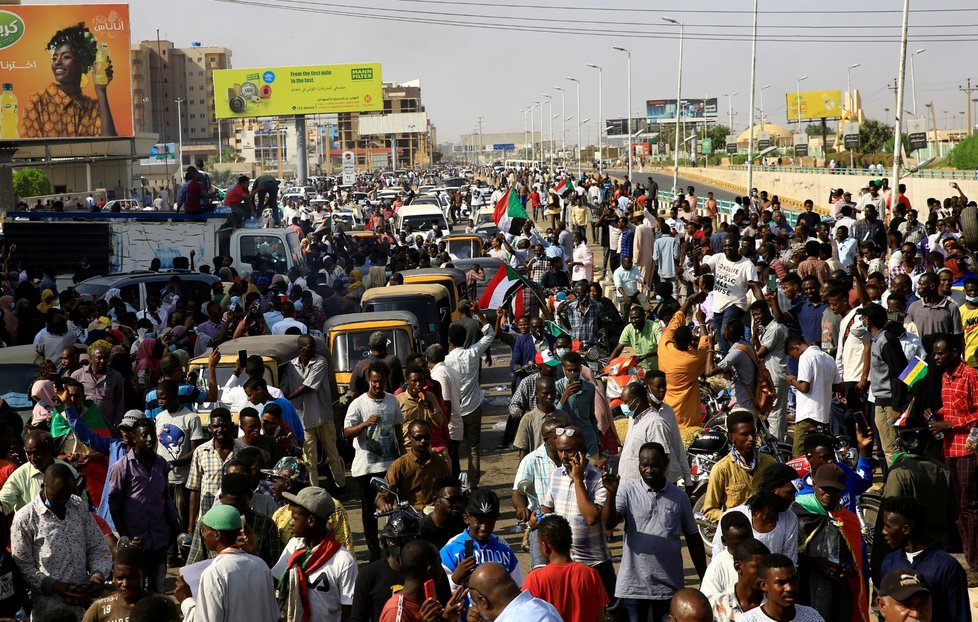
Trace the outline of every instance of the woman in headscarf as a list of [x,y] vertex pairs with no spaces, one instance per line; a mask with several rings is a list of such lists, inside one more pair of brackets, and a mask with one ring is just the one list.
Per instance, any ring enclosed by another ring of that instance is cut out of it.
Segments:
[[36,306],[41,315],[46,315],[50,309],[57,305],[57,298],[52,289],[46,289],[42,291],[40,303]]
[[486,275],[481,265],[475,263],[470,270],[466,272],[466,284],[468,292],[468,299],[474,301],[478,300],[477,291],[477,284],[486,280]]
[[42,379],[34,382],[31,389],[31,399],[35,402],[30,427],[47,427],[50,423],[56,402],[55,397],[55,388],[53,382],[47,379]]
[[347,287],[346,292],[346,296],[358,302],[365,291],[365,287],[362,278],[361,270],[355,269],[350,272],[350,282]]
[[153,355],[157,345],[157,339],[153,338],[147,338],[142,340],[137,348],[135,355],[135,362],[133,368],[133,376],[137,389],[141,391],[146,391],[155,386],[158,379],[160,368],[160,358]]

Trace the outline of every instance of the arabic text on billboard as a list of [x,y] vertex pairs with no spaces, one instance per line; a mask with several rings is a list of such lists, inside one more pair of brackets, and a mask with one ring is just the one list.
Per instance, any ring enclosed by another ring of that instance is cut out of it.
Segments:
[[[681,118],[694,119],[713,118],[717,117],[717,98],[699,99],[682,98]],[[655,123],[661,121],[667,121],[674,120],[676,116],[676,99],[666,99],[662,100],[646,100],[647,116],[650,122]]]
[[823,91],[803,91],[799,93],[791,92],[786,94],[787,114],[787,121],[792,122],[816,119],[840,118],[842,113],[841,102],[841,92],[837,90],[827,90]]
[[376,111],[383,110],[383,94],[380,62],[357,64],[214,70],[215,110],[217,118],[237,118]]
[[[0,142],[17,140],[125,136],[133,136],[129,11],[126,4],[79,5],[4,5],[0,11]],[[70,102],[74,111],[73,115],[63,113]]]

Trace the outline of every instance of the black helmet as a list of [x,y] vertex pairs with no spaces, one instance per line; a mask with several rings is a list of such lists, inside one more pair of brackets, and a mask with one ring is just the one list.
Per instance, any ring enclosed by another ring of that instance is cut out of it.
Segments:
[[702,431],[692,443],[687,453],[698,454],[710,454],[717,453],[722,451],[727,442],[726,436],[722,431],[710,429]]
[[396,510],[388,517],[387,522],[380,535],[382,537],[394,539],[410,539],[417,538],[420,534],[420,521],[416,512],[412,510],[400,509]]
[[915,454],[919,455],[924,453],[929,445],[931,438],[931,433],[927,427],[905,427],[898,429],[899,444],[903,451],[911,454]]

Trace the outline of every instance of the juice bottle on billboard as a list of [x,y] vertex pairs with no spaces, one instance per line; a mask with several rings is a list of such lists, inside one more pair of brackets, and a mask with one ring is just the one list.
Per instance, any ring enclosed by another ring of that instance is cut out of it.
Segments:
[[108,84],[108,77],[107,72],[109,64],[109,57],[107,51],[107,44],[103,43],[99,45],[95,58],[93,80],[95,85],[103,86]]
[[13,87],[12,83],[3,83],[0,93],[0,138],[5,139],[14,139],[19,138],[18,121],[18,103],[17,98],[13,91]]

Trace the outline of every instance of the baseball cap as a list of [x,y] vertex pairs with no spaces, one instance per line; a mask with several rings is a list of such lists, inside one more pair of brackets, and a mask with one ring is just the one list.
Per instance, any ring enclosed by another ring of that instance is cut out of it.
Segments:
[[145,418],[145,414],[142,410],[132,409],[125,413],[117,427],[121,427],[132,428],[137,420]]
[[469,497],[465,510],[468,514],[491,517],[498,517],[500,512],[500,504],[499,499],[495,492],[485,489],[480,488],[473,492]]
[[930,590],[923,577],[919,572],[909,569],[904,568],[894,570],[889,573],[882,579],[879,590],[880,595],[885,596],[889,596],[899,601],[905,601],[915,594],[920,593],[931,594]]
[[875,327],[882,327],[886,324],[887,318],[886,310],[880,305],[873,303],[865,305],[856,311],[857,315],[866,316]]
[[832,463],[822,465],[815,473],[813,479],[813,484],[818,487],[826,489],[832,489],[840,491],[845,491],[845,472],[836,464]]
[[560,361],[551,350],[543,350],[535,354],[534,361],[537,365],[545,365],[555,367],[560,365]]
[[235,531],[241,529],[241,516],[237,509],[231,506],[225,505],[215,505],[203,516],[201,520],[203,524],[213,529],[220,531]]
[[335,512],[335,503],[331,496],[321,487],[308,487],[295,494],[286,492],[282,493],[283,498],[302,507],[315,516],[326,519]]
[[281,458],[271,469],[262,469],[261,473],[271,477],[277,477],[301,483],[309,483],[309,477],[307,467],[301,461],[294,457],[290,456],[286,456]]

